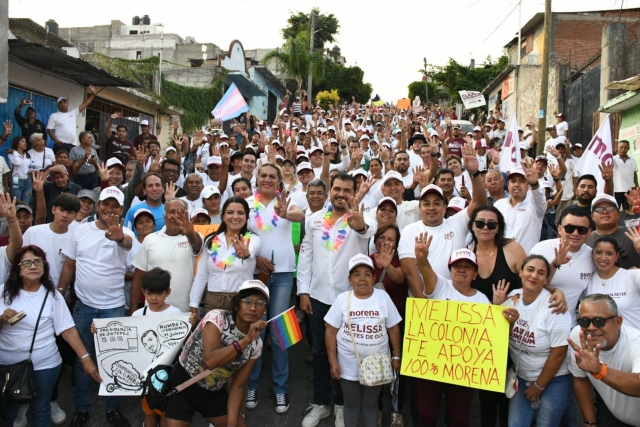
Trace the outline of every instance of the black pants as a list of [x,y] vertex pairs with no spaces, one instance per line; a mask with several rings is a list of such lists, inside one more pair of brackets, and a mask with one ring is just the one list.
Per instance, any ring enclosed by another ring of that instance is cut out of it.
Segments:
[[595,403],[597,423],[598,426],[615,427],[632,427],[631,425],[624,423],[619,420],[614,416],[606,405],[601,397],[598,392],[594,388],[595,400],[594,398]]

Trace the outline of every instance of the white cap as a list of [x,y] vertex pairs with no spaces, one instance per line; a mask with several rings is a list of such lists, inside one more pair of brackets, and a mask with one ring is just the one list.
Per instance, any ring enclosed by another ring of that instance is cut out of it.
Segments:
[[147,120],[143,120],[140,122],[140,126],[149,126],[149,121]]
[[309,170],[313,171],[313,169],[310,163],[308,162],[302,162],[297,166],[296,173],[298,174],[303,170]]
[[60,103],[63,100],[69,100],[66,97],[62,96],[58,98],[57,99],[56,104]]
[[464,248],[466,249],[459,249],[453,252],[450,258],[448,265],[450,266],[456,262],[464,259],[468,260],[472,262],[477,266],[477,262],[475,254],[471,250]]
[[420,197],[421,199],[427,194],[431,193],[436,194],[443,198],[444,200],[444,195],[442,189],[439,187],[433,184],[429,184],[421,190],[421,194]]
[[218,188],[219,187],[211,186],[213,185],[208,185],[203,188],[200,194],[200,198],[205,199],[207,199],[216,194],[220,196],[221,194]]
[[219,148],[222,147],[226,146],[227,148],[229,145],[228,143],[223,141],[224,142],[220,142],[218,145]]
[[222,164],[222,162],[221,157],[217,156],[210,156],[207,162],[207,166],[212,165],[216,165],[221,166]]
[[349,172],[349,174],[353,176],[354,178],[358,175],[361,175],[365,177],[365,179],[368,175],[368,174],[364,169],[360,168]]
[[373,263],[370,257],[366,255],[362,254],[358,254],[354,256],[349,260],[349,272],[350,272],[356,267],[361,265],[365,265],[373,269]]
[[394,207],[397,213],[397,205],[396,201],[392,198],[387,196],[388,197],[384,197],[379,201],[378,206],[379,207],[384,203],[391,203]]
[[114,186],[110,186],[102,190],[100,194],[99,201],[103,201],[110,198],[115,198],[122,207],[125,201],[125,195],[121,190]]
[[223,133],[219,135],[219,139],[229,139],[228,135],[227,135]]
[[330,144],[334,144],[332,143],[338,144],[338,142],[336,138],[330,138],[329,140]]
[[245,290],[251,289],[255,289],[263,293],[267,299],[268,302],[269,298],[269,289],[259,280],[246,280],[248,281],[244,281],[238,290],[238,292]]
[[198,208],[193,210],[190,216],[190,220],[193,220],[197,215],[201,214],[206,215],[210,220],[211,218],[206,209]]
[[323,152],[324,151],[322,147],[318,146],[313,146],[309,151],[309,155],[313,154],[315,151],[319,151]]
[[528,150],[529,148],[529,144],[527,142],[523,141],[522,140],[519,144],[519,148],[522,150]]
[[344,125],[348,125],[346,124],[351,125],[352,125],[351,121],[349,120],[345,120],[343,124]]
[[167,153],[171,151],[176,152],[177,152],[176,148],[172,146],[170,146],[166,148],[165,152]]
[[309,156],[305,153],[300,153],[302,154],[298,154],[296,158],[296,161],[302,158],[308,160],[309,158]]
[[474,132],[476,131],[480,131],[481,133],[482,129],[480,126],[479,126],[475,126],[473,130]]
[[439,135],[437,131],[435,129],[431,128],[428,131],[430,137],[437,136]]
[[336,131],[336,130],[335,126],[332,125],[327,127],[327,131],[331,130]]
[[596,207],[597,205],[601,203],[606,202],[610,203],[616,206],[616,208],[620,208],[615,198],[614,197],[604,193],[597,195],[594,199],[593,199],[591,207],[592,209]]
[[284,161],[284,157],[281,155],[276,155],[276,160],[279,160]]
[[517,129],[518,132],[524,132],[524,129],[522,127],[518,126]]
[[508,174],[508,178],[509,178],[513,175],[520,175],[524,177],[526,176],[526,174],[523,168],[519,166],[517,166],[510,170]]
[[402,180],[402,176],[399,172],[391,170],[392,171],[387,172],[383,178],[381,183],[382,187],[387,182],[392,179],[395,179],[401,181],[399,182],[403,182]]
[[466,206],[466,201],[464,198],[460,197],[452,197],[447,206],[447,209],[453,209],[459,212],[459,211],[463,210]]
[[106,165],[107,169],[111,168],[112,167],[117,166],[124,169],[124,165],[122,163],[118,158],[113,157],[107,160]]
[[134,224],[136,219],[136,218],[142,214],[149,214],[155,223],[155,218],[153,214],[149,209],[141,208],[142,209],[138,209],[134,214]]
[[296,152],[299,153],[306,153],[306,150],[304,146],[302,145],[297,145],[296,148]]

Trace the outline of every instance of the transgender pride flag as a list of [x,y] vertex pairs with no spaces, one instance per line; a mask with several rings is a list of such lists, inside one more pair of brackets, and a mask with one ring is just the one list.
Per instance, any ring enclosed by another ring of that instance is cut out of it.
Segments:
[[211,113],[215,118],[224,121],[226,121],[234,118],[245,112],[249,111],[249,107],[242,96],[235,83],[232,83],[228,90],[218,103]]

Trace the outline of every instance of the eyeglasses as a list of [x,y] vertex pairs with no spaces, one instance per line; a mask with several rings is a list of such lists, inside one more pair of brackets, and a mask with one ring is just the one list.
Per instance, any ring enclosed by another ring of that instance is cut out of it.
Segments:
[[33,264],[34,265],[37,267],[41,267],[44,265],[44,261],[41,259],[36,259],[34,260],[28,260],[20,262],[19,265],[26,268],[30,268]]
[[593,212],[595,212],[599,214],[607,213],[611,213],[617,210],[618,209],[614,206],[605,206],[603,207],[597,207],[593,209]]
[[180,171],[175,169],[171,169],[165,168],[164,171],[164,173],[173,175],[177,175],[181,172]]
[[498,226],[498,222],[493,221],[489,222],[485,222],[484,220],[476,220],[475,219],[474,224],[478,229],[482,229],[486,226],[489,230],[495,230]]
[[569,224],[565,224],[567,225],[562,225],[566,233],[571,234],[573,234],[576,229],[580,235],[585,235],[589,232],[589,227],[583,226],[577,226]]
[[618,316],[611,316],[607,318],[598,317],[594,318],[584,318],[582,317],[577,319],[577,322],[581,328],[588,328],[592,322],[595,327],[600,328],[604,327],[605,323],[609,320],[614,318]]
[[244,307],[247,308],[252,307],[250,306],[255,305],[256,308],[260,309],[265,307],[267,303],[263,300],[254,300],[251,298],[247,297],[247,298],[241,300],[243,304]]

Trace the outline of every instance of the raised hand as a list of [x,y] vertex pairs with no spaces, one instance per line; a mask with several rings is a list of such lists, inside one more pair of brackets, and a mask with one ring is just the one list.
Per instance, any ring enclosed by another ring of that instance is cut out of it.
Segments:
[[569,247],[570,244],[568,240],[560,239],[558,248],[554,248],[555,257],[553,261],[554,265],[563,265],[568,263],[572,258],[572,257],[568,255]]
[[599,167],[603,180],[608,181],[613,180],[614,166],[613,162],[612,162],[608,164],[602,163]]
[[510,283],[503,279],[499,280],[497,285],[493,284],[492,286],[493,294],[493,304],[498,305],[502,304],[507,299],[507,295],[509,287],[510,287]]
[[[137,160],[138,167],[142,167],[144,164],[147,158],[148,153],[148,149],[144,144],[140,144],[137,149],[136,162]],[[102,179],[102,175],[101,174],[101,179]],[[106,178],[103,179],[104,181]]]
[[380,248],[379,252],[375,256],[375,262],[378,268],[386,269],[390,266],[394,256],[395,252],[391,244],[387,243],[383,243]]
[[165,185],[165,192],[164,194],[165,200],[170,200],[174,198],[177,192],[177,190],[176,186],[174,182],[167,182]]
[[526,159],[521,161],[521,165],[525,172],[525,178],[530,185],[535,185],[538,181],[538,174],[535,165],[534,161],[531,159]]
[[364,205],[359,206],[355,203],[355,199],[352,197],[350,201],[351,206],[345,203],[345,209],[347,216],[347,222],[350,228],[357,231],[364,229],[366,225],[364,218]]
[[3,122],[4,132],[4,134],[8,135],[11,134],[13,125],[12,125],[11,121],[7,120]]
[[107,166],[106,168],[106,163],[97,163],[97,168],[99,172],[99,177],[101,181],[107,181],[109,176]]
[[639,208],[640,210],[640,191],[636,188],[629,190],[629,194],[625,194],[625,196],[629,205],[633,211],[633,212],[637,214],[640,213]]
[[117,215],[105,215],[104,220],[107,227],[105,233],[105,237],[109,240],[119,242],[124,239],[124,235],[123,226],[124,220]]
[[229,165],[230,161],[230,151],[231,151],[229,146],[221,146],[223,147],[219,147],[219,154],[221,158],[222,163],[223,167]]
[[16,203],[16,196],[12,199],[9,193],[0,193],[0,209],[4,214],[6,220],[8,224],[16,220],[16,211],[15,207]]
[[44,184],[48,175],[48,171],[38,171],[32,175],[32,185],[33,191],[37,192],[37,193],[45,191],[44,190]]
[[550,154],[554,157],[556,157],[560,156],[560,152],[554,147],[552,146],[548,146],[550,147],[546,147],[545,151]]
[[88,87],[88,91],[90,95],[94,95],[96,94],[96,90],[93,85],[91,85]]
[[549,170],[551,174],[554,179],[561,179],[562,177],[561,171],[560,171],[559,167],[553,164],[549,164],[548,167]]
[[250,237],[244,239],[243,235],[239,235],[238,238],[233,240],[232,243],[234,247],[236,254],[237,258],[247,258],[250,254],[249,246],[250,244]]
[[479,169],[479,163],[476,154],[476,150],[472,143],[467,142],[462,148],[462,151],[464,163],[467,172],[471,175],[475,174]]
[[110,117],[111,119],[115,119],[121,117],[122,117],[122,113],[118,112],[117,112],[113,114],[112,113]]
[[433,236],[431,236],[426,232],[419,234],[415,239],[415,249],[416,260],[423,260],[421,259],[427,260],[430,246],[432,241]]
[[288,211],[290,200],[287,199],[288,193],[285,189],[276,196],[277,201],[274,207],[274,210],[277,215],[284,219],[287,219]]
[[360,188],[359,193],[366,191],[364,194],[367,195],[373,185],[379,180],[377,178],[376,180],[373,176],[369,176],[366,180],[362,182]]
[[629,227],[625,233],[625,234],[632,242],[637,252],[640,248],[640,232],[639,234],[637,228],[633,227]]
[[190,223],[188,210],[184,209],[178,209],[176,216],[176,220],[179,226],[179,234],[187,236],[194,234],[194,228],[191,222]]
[[157,158],[153,158],[152,157],[150,166],[148,172],[153,172],[159,174],[161,174],[161,163],[163,159],[159,154]]
[[568,343],[574,351],[576,364],[580,369],[593,375],[599,373],[602,368],[599,357],[600,349],[600,344],[594,345],[590,336],[586,336],[582,330],[579,332],[580,342],[580,347],[570,338],[567,338]]

